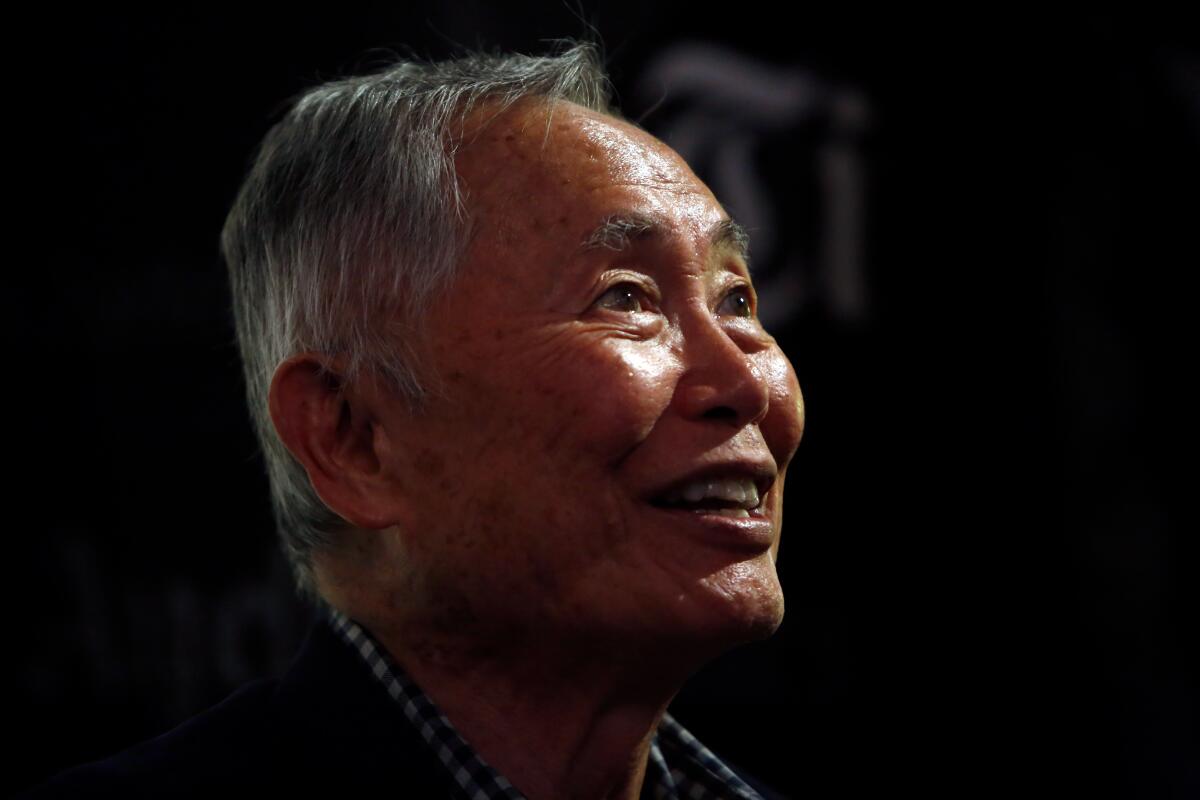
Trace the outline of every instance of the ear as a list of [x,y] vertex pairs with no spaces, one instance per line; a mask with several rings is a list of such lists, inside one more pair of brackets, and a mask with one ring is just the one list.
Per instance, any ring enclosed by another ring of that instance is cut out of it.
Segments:
[[381,455],[388,453],[386,434],[372,415],[367,395],[356,394],[344,381],[341,360],[316,353],[303,353],[283,361],[276,370],[269,390],[268,407],[276,431],[285,446],[305,469],[317,494],[329,508],[356,527],[376,530],[391,526],[399,520],[399,498]]

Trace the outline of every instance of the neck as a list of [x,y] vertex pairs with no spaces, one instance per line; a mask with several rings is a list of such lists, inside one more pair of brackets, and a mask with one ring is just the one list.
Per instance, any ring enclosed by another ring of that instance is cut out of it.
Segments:
[[501,644],[462,643],[440,632],[433,634],[414,625],[392,626],[381,620],[363,620],[397,662],[433,700],[473,749],[531,800],[622,798],[636,799],[641,793],[652,738],[668,704],[692,670],[682,666],[684,660],[627,647],[588,648],[555,646],[554,642],[534,637],[509,637]]

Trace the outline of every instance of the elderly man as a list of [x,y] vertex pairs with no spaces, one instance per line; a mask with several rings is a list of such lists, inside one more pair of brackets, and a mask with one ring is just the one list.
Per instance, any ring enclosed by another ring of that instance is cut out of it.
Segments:
[[753,789],[671,719],[665,708],[691,673],[731,647],[770,635],[782,621],[783,599],[776,572],[785,470],[803,434],[803,403],[792,366],[758,321],[743,232],[673,150],[612,112],[593,49],[579,45],[554,58],[474,57],[433,64],[403,63],[378,74],[323,85],[305,94],[267,136],[223,232],[251,407],[267,460],[281,535],[301,588],[328,610],[284,679],[254,684],[174,732],[113,758],[63,775],[50,788],[206,796],[228,787],[315,795],[375,788],[405,797],[533,798],[758,797]]

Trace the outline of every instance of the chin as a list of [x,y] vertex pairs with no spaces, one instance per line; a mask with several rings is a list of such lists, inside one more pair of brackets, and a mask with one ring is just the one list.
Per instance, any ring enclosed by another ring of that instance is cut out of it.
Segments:
[[784,600],[781,592],[774,596],[763,598],[755,598],[759,601],[754,603],[741,614],[737,621],[736,627],[742,634],[741,643],[745,643],[762,640],[768,638],[776,632],[782,623],[784,615]]
[[[643,581],[625,584],[622,590],[614,591],[615,578],[589,583],[590,592],[561,605],[569,611],[556,622],[585,637],[590,647],[602,641],[605,645],[672,654],[685,659],[704,661],[740,645],[768,638],[780,627],[784,613],[784,596],[769,552],[750,557],[730,558],[728,553],[683,565],[676,564],[672,574],[648,573]],[[584,609],[591,609],[593,626],[580,626],[578,622]]]
[[703,581],[700,587],[704,592],[703,602],[696,605],[702,613],[702,619],[696,619],[698,636],[708,638],[718,650],[723,651],[736,646],[769,638],[780,627],[784,614],[784,597],[772,564],[769,570],[758,571],[747,565],[745,569],[726,570]]

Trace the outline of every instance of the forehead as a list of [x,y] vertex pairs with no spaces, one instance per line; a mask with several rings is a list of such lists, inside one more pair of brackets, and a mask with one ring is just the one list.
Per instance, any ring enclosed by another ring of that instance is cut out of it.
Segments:
[[494,254],[508,248],[565,250],[577,248],[597,225],[614,216],[631,215],[657,219],[684,239],[704,236],[726,216],[720,206],[679,155],[651,135],[626,122],[565,102],[527,102],[498,113],[485,107],[471,116],[455,163],[472,221],[473,245],[484,245]]

